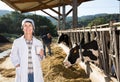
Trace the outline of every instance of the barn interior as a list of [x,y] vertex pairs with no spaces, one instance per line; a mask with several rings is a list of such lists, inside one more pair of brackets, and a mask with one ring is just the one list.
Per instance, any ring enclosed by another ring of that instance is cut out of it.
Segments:
[[[64,33],[68,33],[66,32],[70,33],[70,32],[74,33],[76,31],[74,30],[64,31],[65,26],[65,20],[68,15],[72,12],[72,29],[78,28],[77,27],[78,23],[77,25],[78,19],[77,21],[78,16],[77,12],[78,13],[77,9],[79,5],[85,2],[91,1],[93,0],[26,0],[28,1],[22,0],[0,0],[2,1],[15,10],[22,13],[34,11],[40,10],[51,17],[57,20],[58,22],[57,29],[58,27],[58,32],[59,34]],[[111,78],[104,73],[104,71],[97,67],[93,64],[92,63],[88,64],[81,61],[80,64],[87,73],[89,73],[90,78],[92,81],[93,82],[108,82],[112,80]],[[51,13],[44,11],[45,9],[49,9],[59,15],[57,16],[59,17],[54,17]],[[67,46],[66,48],[64,45],[60,45],[60,47],[62,47],[63,51],[64,49],[67,55],[68,53],[68,51],[66,51]],[[66,10],[66,6],[68,6],[68,5],[72,7],[68,12],[64,11]],[[62,27],[63,28],[60,28],[60,24],[61,20],[63,22]],[[117,79],[120,80],[119,74]],[[104,27],[109,25],[104,25],[102,26]],[[58,8],[58,10],[53,9],[55,8]],[[103,27],[101,26],[97,26],[100,28]],[[90,30],[85,31],[88,32],[86,31],[92,31],[91,29]],[[95,29],[92,30],[95,31],[97,30]],[[83,33],[85,30],[82,30]],[[62,12],[62,13],[59,12],[63,11]],[[79,35],[76,36],[79,37]],[[61,9],[62,7],[62,11]],[[99,28],[98,30],[100,30]],[[62,29],[63,31],[61,31]],[[89,71],[88,69],[89,67]],[[92,73],[91,71],[92,69]],[[99,74],[99,78],[98,76]],[[81,30],[80,31],[81,33]]]

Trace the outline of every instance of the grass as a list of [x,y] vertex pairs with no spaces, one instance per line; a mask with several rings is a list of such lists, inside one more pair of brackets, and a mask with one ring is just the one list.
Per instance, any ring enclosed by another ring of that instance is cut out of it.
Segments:
[[13,40],[19,37],[21,35],[14,34],[2,33],[0,33],[0,35],[4,36],[5,37],[11,42],[15,41]]

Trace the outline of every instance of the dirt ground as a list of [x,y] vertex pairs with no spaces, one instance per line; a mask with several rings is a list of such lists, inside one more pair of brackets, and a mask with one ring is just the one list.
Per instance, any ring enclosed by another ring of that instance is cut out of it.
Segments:
[[[51,45],[52,49],[52,56],[47,55],[45,59],[41,62],[42,66],[43,73],[45,82],[91,82],[89,78],[86,74],[84,70],[83,69],[82,70],[80,66],[76,64],[69,68],[65,68],[63,64],[63,60],[65,59],[66,55],[60,47],[59,48],[57,43],[54,43]],[[11,58],[7,57],[3,59],[0,59],[0,82],[13,82],[15,75],[15,70],[11,63],[10,59]],[[8,49],[9,48],[11,48],[11,44],[0,44],[0,52],[1,52]]]
[[0,43],[0,53],[6,50],[11,48],[12,44],[13,43]]

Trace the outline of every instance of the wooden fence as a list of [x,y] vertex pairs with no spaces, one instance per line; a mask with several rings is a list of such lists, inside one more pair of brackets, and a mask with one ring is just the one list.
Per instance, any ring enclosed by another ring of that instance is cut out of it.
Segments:
[[62,30],[58,31],[59,34],[64,33],[68,34],[69,35],[72,42],[72,44],[77,43],[79,43],[81,40],[83,36],[84,38],[85,43],[87,43],[91,41],[96,38],[98,46],[99,59],[99,63],[98,67],[102,70],[103,70],[105,74],[107,74],[110,78],[112,73],[113,67],[115,71],[116,78],[118,81],[119,82],[120,82],[120,22],[114,23],[111,22],[108,24],[99,25],[90,27],[79,28],[66,30]]

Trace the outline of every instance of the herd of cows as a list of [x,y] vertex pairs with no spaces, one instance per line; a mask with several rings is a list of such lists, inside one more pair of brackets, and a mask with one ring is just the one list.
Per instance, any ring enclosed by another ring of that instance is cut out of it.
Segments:
[[[59,37],[58,40],[58,44],[62,43],[66,45],[68,48],[69,46],[70,51],[69,49],[69,53],[67,53],[67,55],[64,61],[63,62],[65,67],[68,68],[74,64],[76,63],[80,63],[80,61],[84,61],[85,63],[89,63],[89,62],[93,63],[98,66],[99,66],[99,57],[98,50],[98,46],[96,38],[94,40],[90,41],[87,43],[85,43],[84,38],[83,36],[81,40],[79,43],[75,43],[72,45],[70,37],[66,34],[62,33]],[[110,49],[110,38],[107,34],[109,33],[104,34],[106,35],[106,44],[109,51]],[[115,69],[113,65],[112,64],[111,70],[112,76],[116,76],[115,73]]]
[[[63,34],[63,33],[59,36],[58,41],[58,43],[63,43],[70,48],[70,50],[68,54],[69,55],[65,57],[68,57],[64,59],[66,59],[64,62],[65,67],[69,67],[75,63],[79,62],[81,59],[86,62],[89,62],[87,61],[98,64],[98,48],[97,41],[95,40],[91,41],[87,43],[84,43],[84,36],[81,41],[81,42],[73,44],[73,46],[72,46],[70,38],[67,34]],[[81,49],[81,54],[80,52]]]

